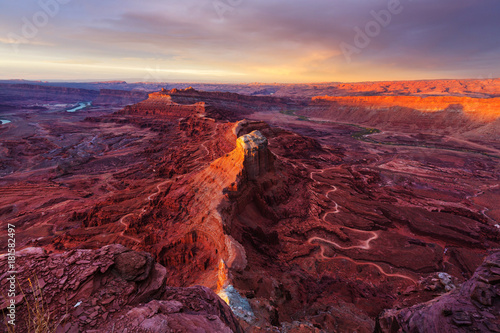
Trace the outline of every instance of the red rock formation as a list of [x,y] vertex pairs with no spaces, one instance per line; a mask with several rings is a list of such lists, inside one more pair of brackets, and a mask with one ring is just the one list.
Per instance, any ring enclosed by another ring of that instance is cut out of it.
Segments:
[[377,128],[382,130],[411,132],[412,133],[432,133],[466,137],[471,139],[494,140],[500,139],[495,132],[498,132],[498,119],[500,119],[500,98],[478,98],[443,96],[436,97],[400,96],[375,96],[335,97],[326,96],[322,97],[314,97],[308,106],[295,113],[317,120],[327,120],[336,122],[353,123]]
[[126,108],[120,114],[126,114],[165,115],[165,113],[174,113],[179,115],[179,117],[184,117],[194,110],[198,113],[202,113],[215,119],[239,120],[245,115],[256,111],[263,108],[274,110],[282,110],[289,101],[286,99],[267,97],[258,97],[241,95],[232,93],[210,92],[201,92],[197,91],[192,88],[188,88],[183,90],[173,89],[168,91],[164,89],[160,92],[149,94],[149,99],[137,105]]
[[349,83],[341,83],[335,86],[337,90],[337,95],[349,96],[350,95],[418,95],[423,96],[427,95],[434,96],[444,95],[459,96],[471,96],[484,97],[500,95],[500,79],[471,80],[431,80],[409,81],[387,81],[371,82]]
[[222,92],[218,91],[212,92],[202,91],[198,91],[190,87],[183,89],[162,90],[161,94],[169,95],[175,101],[182,104],[192,104],[197,101],[201,100],[217,104],[222,105],[224,101],[229,103],[224,106],[234,105],[236,103],[242,104],[249,103],[253,103],[261,105],[266,104],[284,104],[288,102],[288,99],[280,98],[256,96],[251,96],[228,92]]
[[[236,97],[188,91],[156,93],[146,101],[117,113],[107,110],[96,111],[92,118],[73,114],[25,113],[7,127],[0,128],[1,144],[0,214],[3,221],[16,224],[17,247],[38,246],[58,252],[74,249],[98,249],[108,244],[119,243],[137,251],[144,251],[166,268],[165,279],[171,287],[205,286],[224,295],[247,332],[265,332],[279,329],[372,332],[377,315],[384,309],[409,306],[427,301],[447,291],[434,281],[443,271],[456,286],[471,276],[489,249],[500,245],[498,197],[498,148],[489,142],[435,133],[409,133],[404,125],[416,122],[405,115],[387,113],[387,121],[394,120],[394,130],[382,133],[347,124],[313,121],[276,111],[297,109],[286,103],[274,109],[269,99]],[[145,271],[139,267],[127,270],[127,260],[117,260],[122,276],[141,280]],[[237,117],[240,109],[257,121],[228,122],[228,118]],[[142,306],[139,312],[148,316],[164,315],[153,306]],[[148,265],[147,254],[135,260],[144,268]],[[205,294],[198,287],[185,293]],[[471,120],[464,114],[462,120],[467,127]],[[450,131],[457,128],[456,122],[449,126]],[[420,111],[412,110],[410,114],[423,115]],[[244,103],[246,111],[236,107]],[[225,102],[232,110],[224,109]]]
[[243,161],[245,173],[249,180],[255,180],[273,168],[273,159],[272,154],[268,151],[267,140],[259,131],[254,131],[250,133],[239,137],[236,143],[238,154],[243,154]]
[[314,97],[311,102],[319,104],[328,102],[334,104],[339,108],[343,106],[366,109],[367,110],[387,110],[395,107],[412,109],[423,112],[433,112],[447,110],[451,112],[462,112],[473,120],[487,122],[494,120],[500,117],[500,98],[482,98],[460,97],[444,96],[436,97],[432,96],[428,97],[406,96],[374,96],[352,97],[335,97],[325,96],[323,97]]
[[486,258],[484,262],[476,271],[471,279],[458,288],[429,302],[403,309],[393,309],[384,311],[378,319],[377,332],[488,332],[500,332],[500,251],[495,251]]
[[[243,332],[237,320],[227,305],[210,290],[202,287],[180,288],[167,287],[165,283],[167,270],[162,266],[154,262],[149,254],[142,252],[134,252],[120,245],[110,245],[97,250],[75,250],[68,252],[48,254],[41,248],[28,248],[19,252],[16,259],[19,269],[15,277],[24,291],[24,297],[20,292],[16,307],[16,332],[27,331],[28,305],[33,307],[36,297],[47,317],[50,312],[50,328],[56,332],[136,332],[168,332],[172,331],[193,332]],[[0,267],[4,272],[8,271],[6,255],[0,258]],[[1,310],[5,310],[9,302],[2,299]],[[2,279],[1,286],[6,291],[7,279]],[[3,316],[0,320],[1,327],[6,327]]]
[[137,104],[125,107],[122,111],[116,113],[126,115],[132,114],[136,115],[138,114],[150,116],[168,116],[178,118],[182,118],[187,117],[193,114],[206,114],[206,106],[204,102],[200,102],[191,104],[180,104],[173,102],[171,96],[160,93],[149,94],[148,99]]
[[[180,188],[173,191],[161,201],[167,205],[174,202],[186,202],[182,197],[187,193],[196,195],[189,195],[189,206],[185,208],[189,221],[184,222],[176,231],[177,237],[169,234],[169,239],[183,239],[182,244],[183,252],[188,248],[199,248],[201,243],[211,253],[215,252],[215,256],[205,259],[203,273],[196,281],[214,289],[219,279],[217,267],[222,259],[231,268],[239,270],[244,269],[246,265],[246,255],[242,246],[225,231],[231,229],[234,216],[240,207],[250,200],[251,184],[247,183],[260,178],[273,169],[273,157],[267,148],[267,140],[260,132],[255,131],[249,134],[241,136],[236,142],[236,148],[224,156],[212,162],[207,168],[196,175]],[[171,256],[176,251],[167,251],[163,249],[179,249],[180,244],[174,244],[163,246],[159,253],[159,260],[174,266],[186,264],[182,262],[173,262]],[[184,280],[180,276],[174,275],[171,280]]]

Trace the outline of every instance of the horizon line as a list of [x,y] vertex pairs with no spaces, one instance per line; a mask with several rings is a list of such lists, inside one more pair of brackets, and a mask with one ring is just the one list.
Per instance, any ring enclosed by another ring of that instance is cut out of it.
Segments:
[[350,81],[329,81],[313,82],[315,81],[307,82],[267,82],[263,81],[245,82],[234,82],[208,81],[204,80],[198,81],[163,81],[159,82],[151,81],[133,81],[136,79],[127,79],[77,80],[40,79],[36,80],[22,79],[0,79],[0,82],[7,81],[14,81],[38,83],[89,83],[87,84],[96,83],[114,83],[137,84],[214,84],[237,85],[291,85],[336,84],[348,84],[371,83],[396,82],[412,82],[435,81],[484,81],[499,80],[500,76],[495,78],[450,78],[428,79],[412,79],[382,80]]

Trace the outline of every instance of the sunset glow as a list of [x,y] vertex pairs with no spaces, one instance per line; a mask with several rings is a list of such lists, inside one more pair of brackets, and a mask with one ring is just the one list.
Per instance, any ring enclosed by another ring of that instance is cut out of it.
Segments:
[[0,18],[0,79],[21,78],[35,80],[87,80],[176,81],[261,82],[317,82],[449,78],[485,78],[498,76],[497,61],[500,51],[497,33],[499,25],[496,15],[500,8],[498,1],[411,1],[407,0],[347,1],[317,1],[313,4],[305,1],[212,1],[192,0],[181,2],[150,0],[146,4],[133,1],[30,0],[4,3]]

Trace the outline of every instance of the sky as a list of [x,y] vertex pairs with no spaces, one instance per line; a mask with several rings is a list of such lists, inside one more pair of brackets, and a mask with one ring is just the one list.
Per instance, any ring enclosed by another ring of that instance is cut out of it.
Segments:
[[0,79],[71,81],[115,80],[162,82],[277,82],[281,83],[320,82],[338,82],[456,78],[495,78],[500,76],[500,0],[175,0],[3,0],[0,4]]

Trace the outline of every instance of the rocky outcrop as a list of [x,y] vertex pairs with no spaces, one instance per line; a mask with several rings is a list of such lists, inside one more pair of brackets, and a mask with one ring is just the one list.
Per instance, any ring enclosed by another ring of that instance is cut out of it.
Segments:
[[273,157],[268,148],[268,141],[262,134],[262,133],[256,130],[248,134],[239,137],[237,141],[237,147],[238,153],[243,155],[244,165],[244,169],[248,179],[253,180],[271,170]]
[[261,104],[265,103],[278,104],[278,103],[282,104],[288,102],[288,100],[283,98],[244,95],[236,93],[216,91],[212,92],[204,91],[199,91],[191,87],[184,89],[180,89],[162,90],[160,93],[171,96],[173,100],[179,103],[186,104],[194,103],[200,100],[217,103],[217,101],[236,101],[240,103],[244,103],[247,102]]
[[[190,221],[188,225],[189,229],[188,235],[195,234],[194,240],[205,242],[211,247],[215,247],[217,255],[217,261],[213,260],[213,264],[218,265],[221,259],[225,261],[230,268],[244,269],[246,265],[246,258],[244,248],[233,238],[227,232],[231,227],[235,214],[247,204],[253,200],[252,185],[248,181],[255,181],[273,169],[274,155],[268,150],[267,139],[258,131],[252,131],[251,133],[240,136],[236,141],[236,148],[227,154],[211,163],[209,167],[197,174],[188,186],[188,193],[196,193],[190,204],[189,211]],[[207,283],[207,286],[214,286],[218,275],[214,275],[214,279]],[[185,187],[179,194],[184,193]]]
[[206,104],[203,102],[198,102],[191,104],[180,104],[173,101],[170,95],[168,95],[161,93],[151,93],[147,99],[139,103],[125,107],[124,109],[116,113],[119,115],[134,115],[157,116],[165,117],[167,120],[172,119],[176,119],[188,117],[195,114],[206,114]]
[[[204,135],[206,139],[197,146],[197,159],[204,161],[214,150],[213,140],[217,137],[218,149],[223,147],[223,142],[230,139],[232,147],[223,148],[226,152],[203,168],[184,175],[183,180],[175,183],[167,181],[155,190],[156,194],[150,195],[151,202],[141,217],[122,220],[123,224],[129,223],[130,235],[146,231],[151,233],[145,239],[146,249],[153,253],[160,263],[171,269],[168,274],[168,282],[180,286],[199,284],[216,290],[219,279],[218,266],[222,259],[231,270],[242,271],[247,267],[246,249],[231,234],[236,215],[248,204],[260,200],[257,204],[265,206],[263,199],[255,196],[256,188],[261,180],[272,176],[273,166],[275,158],[268,148],[268,141],[261,132],[253,130],[252,124],[244,127],[238,140],[233,131],[234,123],[214,123],[203,117],[193,116],[187,120],[200,120],[212,127],[212,136]],[[180,126],[187,131],[192,130],[188,122],[181,121]],[[151,220],[157,217],[162,216],[151,230]],[[197,123],[196,130],[204,132],[204,125]],[[168,193],[160,193],[160,189],[168,189]],[[173,229],[173,221],[177,221]],[[191,154],[187,159],[193,159]]]
[[460,332],[500,332],[500,287],[500,251],[496,250],[490,254],[476,271],[472,278],[459,288],[426,303],[399,310],[387,310],[379,316],[376,332]]
[[[150,254],[143,252],[134,252],[120,245],[110,245],[97,250],[77,250],[61,253],[48,254],[41,248],[28,248],[19,252],[16,261],[18,272],[16,276],[26,296],[16,298],[16,331],[25,331],[28,318],[28,305],[33,307],[35,298],[44,306],[45,315],[50,315],[52,328],[58,333],[69,332],[182,332],[242,332],[241,328],[228,306],[215,294],[205,287],[175,288],[166,286],[166,268],[154,262]],[[0,266],[3,272],[7,272],[7,257],[3,256],[0,260]],[[1,282],[3,290],[8,290],[5,285],[8,281],[2,278]],[[5,310],[8,303],[4,299],[0,308]]]
[[187,110],[193,110],[197,112],[202,113],[215,119],[227,119],[233,121],[242,119],[244,116],[263,109],[280,111],[284,109],[289,100],[282,98],[249,96],[226,92],[212,92],[198,91],[190,87],[185,89],[175,89],[169,90],[163,89],[162,91],[149,94],[149,99],[133,107],[126,108],[122,113],[127,114],[132,114],[137,113],[151,115],[168,115],[173,113],[177,114],[179,118],[188,116]]

